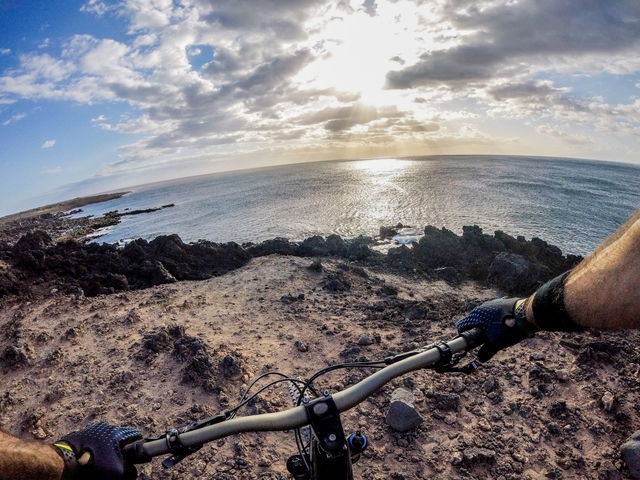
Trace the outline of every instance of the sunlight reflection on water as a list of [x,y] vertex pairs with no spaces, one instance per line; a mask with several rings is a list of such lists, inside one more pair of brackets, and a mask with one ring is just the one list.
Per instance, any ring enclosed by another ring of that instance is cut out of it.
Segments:
[[186,242],[205,239],[217,242],[257,242],[279,236],[298,241],[315,234],[326,236],[333,233],[346,237],[378,234],[380,226],[401,224],[413,227],[418,233],[428,224],[449,229],[460,234],[464,225],[479,225],[487,234],[499,229],[513,235],[538,236],[570,253],[586,254],[625,221],[640,204],[640,169],[636,166],[597,162],[519,157],[429,157],[418,159],[385,159],[333,162],[284,166],[246,172],[232,172],[135,188],[132,194],[110,202],[85,207],[85,214],[99,215],[110,210],[143,209],[175,202],[175,207],[152,213],[123,218],[123,222],[97,241],[112,243],[124,238],[150,238],[163,234],[178,233]]

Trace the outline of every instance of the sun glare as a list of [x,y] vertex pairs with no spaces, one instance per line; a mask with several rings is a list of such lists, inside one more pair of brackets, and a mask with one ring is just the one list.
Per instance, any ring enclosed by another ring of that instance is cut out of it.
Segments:
[[386,75],[390,70],[398,69],[404,61],[402,56],[408,52],[415,52],[414,46],[416,39],[408,36],[407,22],[415,22],[413,18],[405,18],[400,15],[395,16],[390,13],[371,16],[361,11],[354,14],[331,18],[321,37],[317,38],[316,47],[322,57],[305,72],[305,78],[323,88],[332,87],[344,92],[358,93],[363,100],[378,104],[389,93],[383,89]]
[[393,158],[382,158],[378,159],[365,160],[353,162],[353,168],[359,170],[365,170],[373,173],[377,173],[397,171],[406,168],[411,164],[411,160],[404,160]]

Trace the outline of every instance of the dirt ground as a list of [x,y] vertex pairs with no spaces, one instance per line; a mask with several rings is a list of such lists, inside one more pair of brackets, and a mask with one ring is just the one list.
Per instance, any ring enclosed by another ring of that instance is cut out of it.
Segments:
[[[99,420],[139,427],[145,435],[154,436],[233,406],[252,379],[268,370],[307,377],[321,368],[356,358],[376,359],[454,336],[453,322],[480,303],[501,293],[469,282],[455,287],[440,281],[428,281],[415,275],[392,275],[337,258],[323,258],[321,271],[308,269],[313,259],[273,255],[254,259],[239,269],[209,280],[175,283],[138,291],[91,298],[54,292],[47,298],[28,302],[6,297],[0,306],[0,428],[27,439],[51,442],[70,431]],[[612,334],[586,332],[578,334],[543,333],[498,355],[471,376],[420,371],[397,380],[342,417],[347,434],[360,428],[372,442],[354,469],[357,479],[630,479],[617,448],[640,426],[639,401],[640,348],[635,331]],[[159,459],[138,468],[142,479],[287,479],[285,460],[296,451],[292,431],[241,435],[211,443],[170,470],[163,470]],[[424,422],[409,433],[395,433],[384,421],[392,391],[399,386],[412,391]],[[240,413],[249,414],[282,410],[290,405],[286,387],[274,387]],[[359,381],[367,372],[340,370],[321,378],[318,386],[336,392]]]

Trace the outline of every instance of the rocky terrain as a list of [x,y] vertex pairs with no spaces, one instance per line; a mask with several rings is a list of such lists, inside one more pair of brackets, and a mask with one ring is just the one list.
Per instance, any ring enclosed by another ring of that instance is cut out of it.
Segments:
[[[454,336],[453,322],[484,301],[504,294],[523,295],[580,261],[539,239],[528,240],[498,232],[489,236],[476,227],[466,227],[461,234],[428,226],[422,239],[410,246],[394,246],[384,255],[374,247],[392,235],[395,227],[383,227],[378,238],[314,237],[298,244],[280,238],[256,244],[183,243],[177,235],[135,241],[122,248],[70,239],[57,228],[42,229],[41,212],[17,236],[11,222],[3,223],[0,235],[0,428],[22,437],[50,442],[67,432],[97,420],[136,426],[150,437],[234,406],[253,378],[270,370],[307,377],[322,367],[356,359],[374,360]],[[373,443],[354,468],[358,479],[613,479],[631,478],[618,448],[640,425],[640,349],[635,332],[586,332],[575,334],[543,333],[498,355],[472,375],[418,371],[394,382],[342,417],[346,431],[364,431]],[[245,434],[214,442],[168,471],[157,461],[139,467],[142,479],[287,479],[285,460],[296,451],[292,432]],[[398,433],[384,423],[392,392],[399,386],[413,393],[422,424],[407,433]],[[289,406],[288,391],[275,387],[240,411],[244,414],[277,411]],[[319,379],[320,387],[336,392],[359,381],[368,372],[339,370]],[[66,222],[71,220],[59,212],[45,212]]]

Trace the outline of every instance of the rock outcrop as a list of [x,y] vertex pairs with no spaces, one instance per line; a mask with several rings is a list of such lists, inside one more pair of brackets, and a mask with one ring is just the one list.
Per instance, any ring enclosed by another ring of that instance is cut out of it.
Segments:
[[[419,242],[388,249],[386,256],[372,248],[376,242],[372,237],[362,236],[347,240],[336,235],[311,237],[301,242],[293,242],[283,238],[276,238],[256,244],[216,243],[202,240],[186,245],[177,234],[160,236],[151,241],[137,239],[124,246],[90,243],[74,240],[55,240],[44,230],[29,231],[13,244],[0,242],[0,296],[44,294],[53,290],[92,296],[130,290],[136,290],[183,280],[201,280],[220,275],[245,265],[251,258],[269,255],[286,255],[315,258],[335,256],[366,265],[417,272],[455,284],[465,280],[474,280],[498,287],[510,295],[527,294],[533,291],[543,282],[573,267],[582,257],[563,255],[560,249],[537,238],[528,241],[522,237],[515,238],[497,230],[493,236],[484,234],[478,226],[464,227],[462,237],[446,229],[427,226]],[[336,277],[324,287],[332,291],[346,290],[350,286]],[[390,233],[383,228],[385,237]]]

